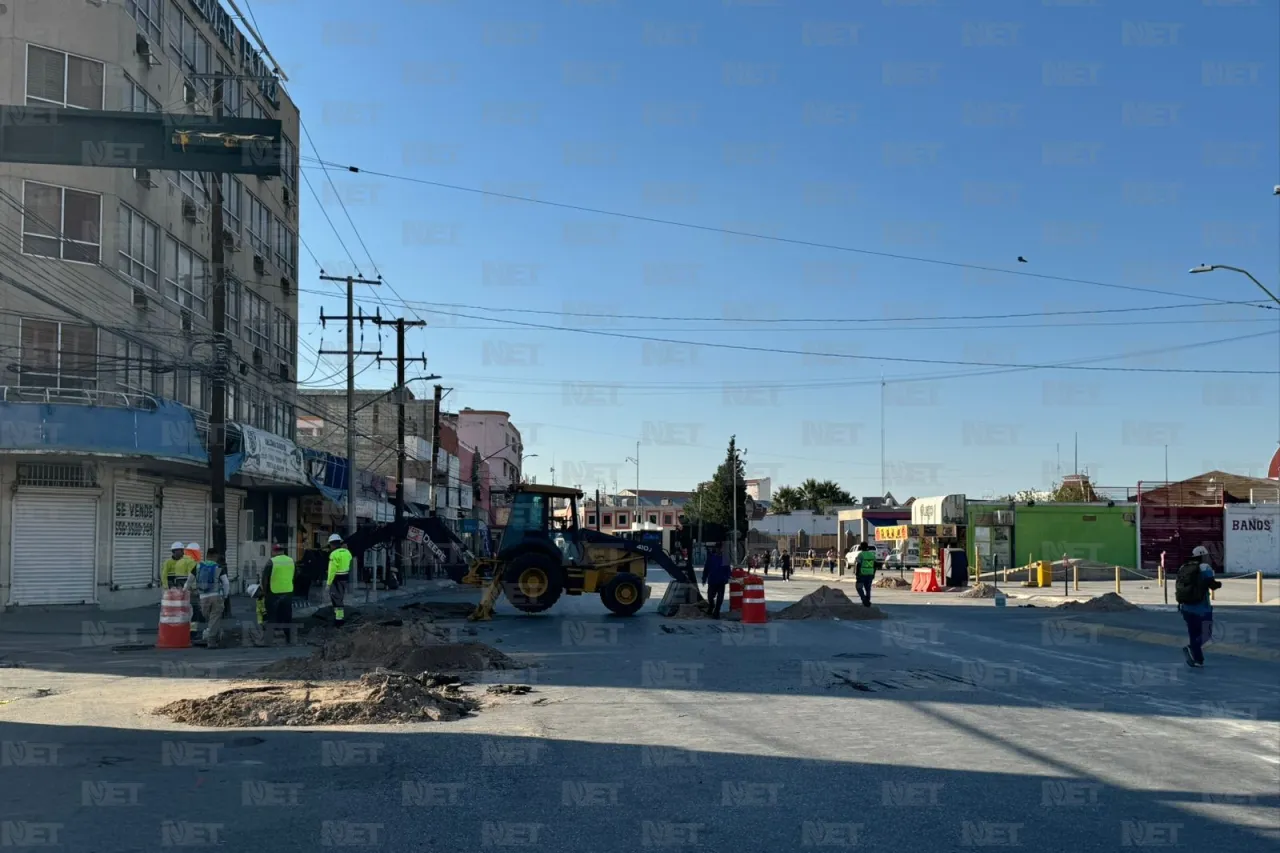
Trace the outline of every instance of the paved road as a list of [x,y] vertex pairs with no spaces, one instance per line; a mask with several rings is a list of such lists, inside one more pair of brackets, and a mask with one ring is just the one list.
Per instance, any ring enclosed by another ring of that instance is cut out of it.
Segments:
[[[1197,672],[1183,666],[1175,650],[1113,638],[1033,609],[917,605],[904,596],[884,622],[772,623],[757,628],[606,615],[596,600],[569,599],[542,617],[517,617],[504,607],[480,636],[538,665],[503,679],[531,682],[536,690],[454,724],[303,731],[202,731],[178,727],[144,712],[165,697],[220,688],[220,682],[24,669],[0,670],[0,731],[0,819],[10,845],[55,837],[70,850],[126,851],[215,840],[238,849],[264,844],[281,853],[374,842],[383,850],[459,849],[532,843],[570,853],[668,846],[699,850],[780,849],[858,842],[863,849],[951,849],[1012,844],[1039,851],[1094,851],[1173,842],[1188,849],[1273,850],[1280,839],[1280,690],[1272,664],[1223,656]],[[814,583],[769,581],[769,597],[780,604],[813,588]],[[258,653],[234,649],[210,661]],[[37,682],[55,695],[34,696]]]

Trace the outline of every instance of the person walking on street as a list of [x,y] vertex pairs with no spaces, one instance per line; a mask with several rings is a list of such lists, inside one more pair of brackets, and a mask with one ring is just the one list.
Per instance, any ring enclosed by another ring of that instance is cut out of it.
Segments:
[[792,564],[792,558],[790,552],[783,552],[780,556],[780,565],[782,576],[784,581],[790,581],[793,569]]
[[871,606],[871,591],[876,569],[875,562],[877,552],[865,542],[860,542],[856,552],[857,562],[856,569],[857,575],[855,584],[857,592],[865,608]]
[[1199,545],[1192,552],[1192,558],[1180,568],[1176,576],[1175,595],[1178,606],[1188,630],[1189,644],[1182,649],[1188,665],[1192,667],[1204,667],[1203,645],[1212,638],[1213,614],[1210,591],[1221,588],[1222,584],[1216,579],[1207,548]]
[[273,641],[276,628],[284,631],[286,644],[292,644],[292,606],[294,591],[295,562],[284,551],[284,547],[278,543],[273,546],[273,556],[266,568],[262,584],[265,600],[265,627],[268,639]]
[[329,556],[327,583],[330,600],[333,607],[335,626],[341,628],[345,619],[344,600],[349,581],[350,571],[353,556],[343,543],[342,537],[335,533],[328,538]]
[[829,549],[826,555],[826,563],[830,573],[834,575],[836,566],[835,553],[834,549]]
[[199,598],[199,604],[205,621],[204,638],[207,648],[214,649],[219,647],[221,639],[221,623],[230,593],[229,579],[219,561],[219,552],[211,548],[197,565],[193,573],[189,578],[189,586]]
[[703,571],[703,582],[707,589],[708,613],[712,619],[719,619],[725,596],[725,591],[731,577],[731,568],[721,555],[718,543],[710,549]]
[[772,552],[766,551],[763,556],[763,572],[765,576],[768,576],[773,557]]

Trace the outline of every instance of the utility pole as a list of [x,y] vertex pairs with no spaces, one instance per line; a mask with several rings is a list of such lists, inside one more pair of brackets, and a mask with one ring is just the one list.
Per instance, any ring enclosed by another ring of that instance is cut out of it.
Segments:
[[[376,326],[391,325],[397,329],[397,354],[395,359],[397,374],[396,394],[397,400],[397,488],[395,512],[396,546],[394,558],[394,570],[397,581],[404,578],[404,534],[405,498],[404,489],[406,460],[405,433],[405,406],[407,394],[405,375],[406,361],[420,362],[425,367],[428,362],[424,354],[407,360],[405,354],[405,329],[426,326],[425,321],[407,321],[403,317],[392,320],[374,319]],[[385,360],[380,354],[377,358],[379,365]],[[374,588],[378,580],[374,577]]]
[[886,456],[885,452],[886,444],[885,417],[886,385],[882,374],[881,387],[880,411],[881,467],[881,487],[880,489],[882,496],[887,494],[886,473]]
[[[222,172],[208,173],[212,191],[211,228],[211,263],[213,279],[212,320],[214,363],[211,385],[211,404],[209,438],[209,460],[211,483],[212,525],[212,548],[217,551],[220,565],[226,566],[227,531],[226,524],[226,476],[225,455],[226,433],[226,386],[230,346],[226,336],[226,291],[223,219]],[[214,77],[213,109],[215,123],[222,118],[223,79],[220,74]]]
[[431,451],[429,487],[429,514],[433,517],[437,516],[436,501],[436,490],[437,462],[439,455],[440,418],[443,393],[443,387],[435,384],[433,400],[433,418],[431,442]]
[[354,338],[354,324],[378,319],[378,314],[371,317],[362,312],[357,316],[354,311],[353,288],[355,284],[376,286],[381,284],[381,280],[370,280],[354,276],[339,277],[327,276],[321,271],[320,281],[346,282],[346,315],[342,317],[325,317],[322,308],[320,320],[323,328],[327,320],[341,320],[347,323],[347,339],[345,351],[319,350],[318,355],[334,354],[345,354],[347,362],[346,430],[346,442],[348,469],[346,504],[346,536],[350,538],[356,531],[357,526],[355,502],[355,492],[357,485],[356,450],[355,445],[354,360],[357,355],[380,356],[382,352],[356,352]]

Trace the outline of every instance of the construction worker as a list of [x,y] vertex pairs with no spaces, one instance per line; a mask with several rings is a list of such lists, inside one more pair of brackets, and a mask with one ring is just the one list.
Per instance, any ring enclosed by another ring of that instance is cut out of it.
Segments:
[[707,613],[713,619],[719,619],[725,596],[725,590],[731,579],[732,570],[730,565],[722,556],[721,545],[718,543],[711,546],[704,565],[703,574],[703,582],[707,589]]
[[188,586],[199,598],[200,606],[205,622],[204,638],[209,649],[219,648],[221,637],[221,623],[230,593],[230,583],[225,570],[220,564],[218,551],[211,548],[205,556],[196,566],[194,572],[188,577]]
[[855,586],[864,606],[871,607],[871,591],[876,569],[876,551],[867,542],[860,542],[857,547],[856,554],[856,579]]
[[351,566],[353,558],[351,552],[345,547],[341,536],[335,533],[328,538],[329,556],[327,583],[330,599],[334,609],[335,626],[342,627],[345,617],[344,601],[349,579]]
[[185,587],[187,578],[195,567],[195,561],[185,554],[187,546],[180,542],[173,542],[171,546],[171,557],[163,562],[161,572],[161,590]]
[[276,627],[284,630],[286,643],[291,643],[292,607],[294,588],[295,562],[287,555],[283,546],[277,543],[273,547],[273,556],[267,567],[266,575],[263,580],[266,616],[265,625],[273,637]]
[[265,625],[267,613],[265,599],[264,588],[261,584],[251,584],[246,588],[246,593],[255,604],[256,625],[254,627],[252,641],[253,645],[259,647],[265,645],[264,640]]

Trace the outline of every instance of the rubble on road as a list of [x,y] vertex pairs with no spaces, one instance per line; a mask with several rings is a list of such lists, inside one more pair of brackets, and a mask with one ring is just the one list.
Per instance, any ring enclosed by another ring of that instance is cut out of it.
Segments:
[[325,684],[307,682],[230,689],[206,698],[177,700],[152,712],[180,723],[214,727],[295,726],[452,721],[469,715],[480,706],[475,699],[462,693],[460,679],[438,684],[439,678],[430,674],[415,677],[403,673],[380,670],[362,675],[357,681]]
[[901,577],[889,575],[882,575],[875,580],[872,585],[877,588],[911,588],[911,582]]
[[464,620],[476,609],[474,605],[468,603],[446,602],[413,602],[399,606],[401,611],[406,611],[415,618],[424,618],[435,621]]
[[1055,609],[1073,610],[1083,612],[1127,612],[1140,610],[1140,607],[1128,601],[1116,593],[1110,592],[1084,601],[1067,601],[1055,606]]
[[433,625],[426,621],[412,621],[398,625],[367,623],[354,628],[346,627],[328,639],[307,658],[287,658],[273,662],[259,671],[263,676],[290,679],[353,679],[379,667],[404,672],[455,673],[521,669],[527,666],[487,644],[476,642],[452,642],[455,632],[450,629]]
[[526,695],[532,692],[533,688],[529,685],[509,684],[503,684],[499,685],[492,685],[487,688],[486,693],[490,695]]
[[886,618],[888,614],[876,607],[865,607],[853,601],[841,590],[825,585],[772,616],[776,619],[791,620],[826,619],[877,620]]
[[997,597],[999,591],[996,586],[983,582],[979,582],[963,592],[959,593],[958,597],[962,598],[985,599],[991,599]]

